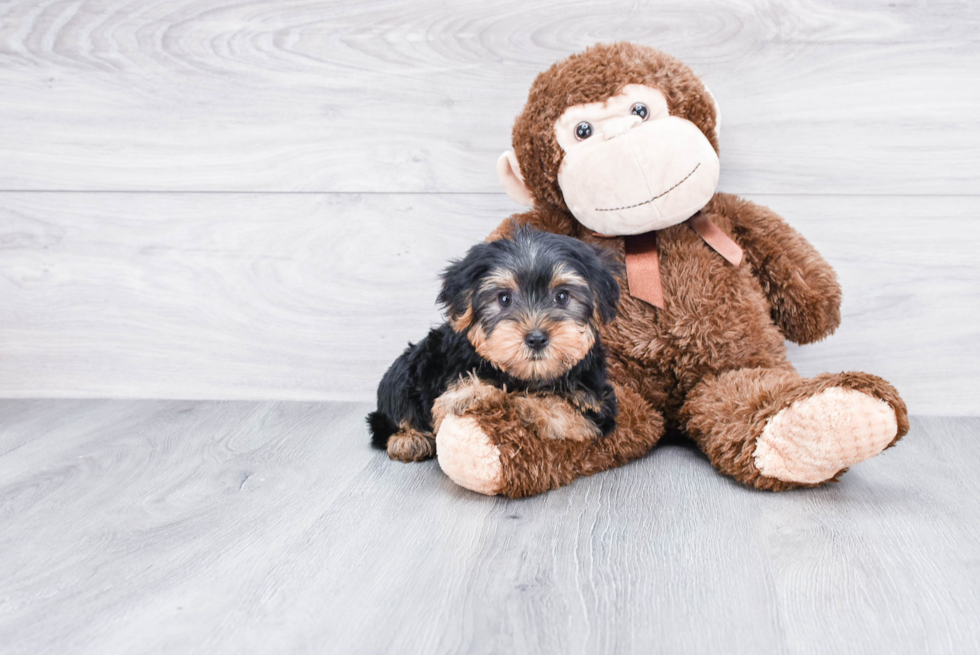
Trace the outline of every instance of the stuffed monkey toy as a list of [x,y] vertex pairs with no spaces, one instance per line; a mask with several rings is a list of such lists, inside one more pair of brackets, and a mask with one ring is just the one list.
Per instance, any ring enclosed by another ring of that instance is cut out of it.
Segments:
[[600,330],[619,409],[616,430],[609,436],[585,439],[538,434],[521,420],[511,395],[474,392],[472,403],[436,404],[436,450],[441,468],[458,484],[481,493],[517,497],[534,495],[645,455],[667,431],[688,435],[718,471],[754,488],[777,491],[834,482],[852,465],[877,455],[908,432],[907,408],[895,389],[881,378],[859,371],[802,378],[786,358],[785,339],[804,345],[828,337],[839,325],[841,292],[834,271],[813,247],[771,210],[730,194],[717,193],[719,113],[710,92],[688,66],[661,51],[629,43],[598,45],[558,63],[537,77],[513,129],[513,150],[501,156],[497,170],[508,196],[533,208],[504,222],[490,238],[509,233],[514,222],[611,248],[625,265],[619,316]]

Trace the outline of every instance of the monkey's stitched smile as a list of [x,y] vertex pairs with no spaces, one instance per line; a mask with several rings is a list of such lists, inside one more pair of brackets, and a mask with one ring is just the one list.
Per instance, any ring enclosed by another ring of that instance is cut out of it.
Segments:
[[632,205],[615,208],[595,208],[595,211],[618,211],[637,207],[648,204],[666,195],[675,189],[692,176],[701,164],[699,162],[686,176],[674,185],[662,193],[651,198],[646,201]]

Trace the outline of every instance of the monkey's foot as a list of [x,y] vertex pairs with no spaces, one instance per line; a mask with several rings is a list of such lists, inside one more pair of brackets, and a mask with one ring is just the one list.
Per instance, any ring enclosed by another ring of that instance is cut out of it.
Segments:
[[451,415],[443,417],[436,438],[436,448],[439,464],[445,474],[457,484],[465,488],[482,494],[493,495],[500,494],[504,486],[504,480],[499,448],[485,434],[474,417]]
[[828,480],[847,467],[875,456],[895,440],[898,430],[896,411],[888,402],[856,390],[840,387],[832,387],[794,402],[777,413],[768,420],[756,443],[754,454],[754,465],[762,475],[788,482],[815,484]]

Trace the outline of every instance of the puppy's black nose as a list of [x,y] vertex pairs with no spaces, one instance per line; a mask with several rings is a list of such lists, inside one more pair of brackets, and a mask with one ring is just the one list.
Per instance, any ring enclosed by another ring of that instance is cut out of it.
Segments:
[[540,329],[536,329],[525,336],[525,342],[528,347],[535,351],[539,351],[548,345],[548,335]]

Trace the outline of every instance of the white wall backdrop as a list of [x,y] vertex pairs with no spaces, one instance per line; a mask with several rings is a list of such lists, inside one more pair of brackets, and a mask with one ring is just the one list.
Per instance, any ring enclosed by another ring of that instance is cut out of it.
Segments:
[[772,206],[811,239],[838,270],[845,292],[843,327],[829,341],[791,351],[802,372],[864,369],[892,380],[917,414],[976,414],[980,412],[980,9],[977,3],[833,1],[786,3],[711,0],[646,2],[335,2],[319,0],[7,0],[0,4],[0,397],[94,397],[368,399],[389,361],[439,319],[434,304],[439,269],[517,208],[499,191],[493,167],[535,74],[554,61],[598,41],[633,40],[662,48],[686,60],[704,77],[722,107],[722,188]]

